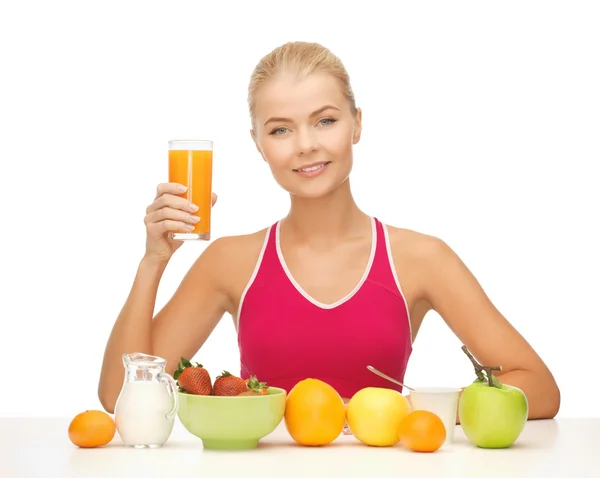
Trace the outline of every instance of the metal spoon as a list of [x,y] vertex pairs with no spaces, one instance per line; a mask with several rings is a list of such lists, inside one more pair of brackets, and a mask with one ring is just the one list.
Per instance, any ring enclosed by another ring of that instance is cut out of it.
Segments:
[[380,371],[369,365],[368,364],[367,369],[376,374],[389,381],[406,388],[411,391],[415,391],[416,390],[412,388],[407,386],[400,382],[392,378]]

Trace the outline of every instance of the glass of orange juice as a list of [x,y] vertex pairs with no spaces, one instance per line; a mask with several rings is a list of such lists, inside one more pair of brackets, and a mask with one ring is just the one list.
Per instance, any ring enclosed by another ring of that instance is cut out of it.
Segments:
[[169,144],[169,182],[175,182],[186,186],[187,190],[179,195],[196,205],[199,209],[195,214],[201,219],[190,233],[177,232],[169,234],[171,238],[178,240],[210,240],[211,225],[213,153],[213,142],[208,140],[171,140]]

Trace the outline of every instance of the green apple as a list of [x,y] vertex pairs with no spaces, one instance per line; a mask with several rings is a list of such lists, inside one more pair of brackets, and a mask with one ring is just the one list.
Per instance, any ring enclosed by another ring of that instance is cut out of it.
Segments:
[[459,402],[458,411],[461,426],[466,436],[472,443],[481,448],[506,448],[512,445],[520,435],[524,428],[528,418],[528,401],[523,391],[516,387],[500,383],[498,379],[492,374],[492,370],[501,370],[501,367],[489,367],[480,365],[463,345],[462,350],[469,356],[475,367],[477,379],[463,390]]

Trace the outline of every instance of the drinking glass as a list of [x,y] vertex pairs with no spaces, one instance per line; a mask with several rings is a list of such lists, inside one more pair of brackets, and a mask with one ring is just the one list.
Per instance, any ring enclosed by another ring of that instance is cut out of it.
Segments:
[[185,198],[200,208],[195,214],[201,219],[190,233],[177,232],[170,233],[170,237],[177,240],[210,240],[211,230],[212,188],[213,160],[213,143],[209,140],[171,140],[169,144],[168,164],[169,174],[169,182],[175,182],[186,186],[187,190],[178,196]]

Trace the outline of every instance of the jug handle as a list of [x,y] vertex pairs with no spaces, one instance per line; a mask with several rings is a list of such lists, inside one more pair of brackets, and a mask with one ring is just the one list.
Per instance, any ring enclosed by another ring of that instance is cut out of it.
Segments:
[[174,417],[178,410],[179,406],[179,399],[177,387],[176,383],[172,376],[167,373],[162,372],[158,376],[160,381],[167,384],[169,392],[173,399],[173,406],[171,410],[166,414],[166,418],[170,420]]

